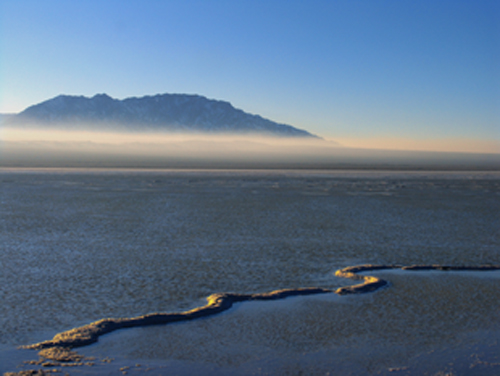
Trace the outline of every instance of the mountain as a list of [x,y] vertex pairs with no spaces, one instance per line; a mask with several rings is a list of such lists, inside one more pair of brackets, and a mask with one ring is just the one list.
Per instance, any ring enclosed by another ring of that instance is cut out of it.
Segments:
[[0,114],[0,124],[4,123],[2,122],[7,122],[12,120],[15,116],[15,114],[9,114],[5,113],[7,114]]
[[319,138],[304,130],[298,129],[289,125],[277,123],[257,115],[252,115],[234,107],[228,102],[209,99],[200,95],[177,94],[160,94],[152,96],[136,97],[127,98],[122,100],[115,99],[105,94],[98,94],[92,97],[61,95],[54,98],[29,107],[20,113],[10,117],[7,122],[10,126],[24,124],[42,126],[48,126],[65,129],[79,129],[83,128],[116,130],[145,131],[155,130],[161,131],[222,133],[236,133],[240,134],[253,133],[290,137],[306,137]]

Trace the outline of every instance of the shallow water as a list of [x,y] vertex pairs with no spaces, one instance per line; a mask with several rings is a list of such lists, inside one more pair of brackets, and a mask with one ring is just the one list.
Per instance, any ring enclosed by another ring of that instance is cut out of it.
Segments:
[[[370,295],[340,297],[332,294],[290,299],[274,302],[255,302],[238,304],[232,311],[211,318],[187,323],[127,330],[101,338],[100,343],[81,350],[88,356],[117,356],[117,364],[128,364],[136,373],[145,367],[188,376],[201,369],[204,374],[216,375],[221,374],[285,374],[342,375],[397,374],[397,368],[404,374],[419,375],[444,371],[464,374],[464,367],[475,375],[479,369],[485,374],[496,375],[500,369],[499,292],[500,272],[488,272],[481,278],[469,273],[406,272],[398,274],[390,272],[371,273],[391,280],[391,287]],[[497,367],[481,367],[480,361],[497,362]],[[445,358],[432,354],[448,352]]]
[[[0,371],[12,371],[12,348],[52,338],[53,334],[106,317],[129,317],[152,312],[180,311],[205,304],[204,298],[214,292],[254,293],[286,288],[314,286],[332,288],[353,283],[333,276],[335,270],[354,264],[433,264],[466,265],[500,264],[500,172],[275,171],[17,170],[0,170],[0,271]],[[178,367],[178,372],[194,367],[201,372],[299,374],[298,370],[319,374],[367,363],[357,370],[369,374],[410,364],[412,357],[434,350],[448,352],[450,357],[467,348],[467,344],[452,352],[447,344],[478,335],[480,345],[487,346],[483,333],[500,331],[498,278],[482,278],[462,273],[408,277],[390,273],[391,286],[375,294],[350,297],[307,297],[275,302],[243,303],[218,316],[189,323],[120,331],[100,339],[99,343],[81,351],[95,351],[122,359],[110,365],[109,372],[116,372],[116,364],[142,359],[159,367]],[[392,356],[401,362],[385,361]],[[74,369],[71,373],[90,371]]]

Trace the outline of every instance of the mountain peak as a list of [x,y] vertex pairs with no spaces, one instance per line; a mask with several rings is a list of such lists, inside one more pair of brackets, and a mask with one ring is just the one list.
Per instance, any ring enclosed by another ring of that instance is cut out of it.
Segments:
[[94,95],[91,99],[96,100],[114,100],[114,99],[105,93],[102,93]]
[[92,97],[61,95],[29,107],[13,117],[10,123],[53,127],[65,129],[75,129],[90,128],[140,131],[147,130],[183,132],[222,133],[237,133],[241,134],[254,133],[285,137],[317,137],[304,130],[298,129],[290,125],[277,123],[259,116],[247,113],[242,110],[234,108],[230,102],[210,99],[196,94],[159,94],[151,96],[137,97],[132,97],[121,100],[115,99],[104,93],[100,93]]

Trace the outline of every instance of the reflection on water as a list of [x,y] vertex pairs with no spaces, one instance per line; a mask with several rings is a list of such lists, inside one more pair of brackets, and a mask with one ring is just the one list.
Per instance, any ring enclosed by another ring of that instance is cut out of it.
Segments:
[[[203,298],[212,293],[225,291],[247,293],[271,291],[276,289],[314,286],[332,288],[350,283],[332,276],[336,269],[355,264],[445,264],[462,265],[499,264],[500,173],[451,173],[230,171],[21,171],[4,170],[0,172],[1,208],[0,341],[3,348],[49,339],[58,332],[106,317],[128,317],[153,312],[177,311],[205,304]],[[318,298],[292,299],[282,303],[252,303],[210,319],[191,323],[117,333],[107,337],[132,336],[135,343],[143,332],[156,344],[150,348],[119,350],[137,357],[201,361],[220,366],[231,359],[238,366],[246,361],[258,368],[259,358],[274,364],[272,359],[301,358],[304,364],[329,364],[321,354],[350,353],[356,359],[367,352],[365,345],[377,340],[378,363],[385,364],[384,357],[404,350],[412,341],[419,349],[430,349],[443,341],[456,342],[464,332],[498,328],[498,279],[467,277],[404,277],[390,274],[393,286],[370,296],[340,298]],[[270,348],[271,355],[258,355]]]

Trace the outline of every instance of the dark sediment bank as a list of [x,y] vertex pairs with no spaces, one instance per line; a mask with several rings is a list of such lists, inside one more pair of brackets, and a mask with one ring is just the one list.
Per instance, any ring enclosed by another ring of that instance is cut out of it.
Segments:
[[288,289],[273,291],[268,293],[252,294],[219,293],[208,296],[206,305],[188,311],[176,313],[154,313],[131,318],[107,318],[76,328],[58,334],[51,340],[21,347],[27,349],[35,349],[40,350],[52,348],[74,348],[88,345],[98,341],[99,336],[124,328],[164,324],[190,320],[208,316],[225,311],[232,307],[233,303],[248,301],[269,300],[275,300],[295,296],[300,296],[324,293],[335,293],[339,295],[357,294],[371,292],[388,285],[387,281],[377,277],[357,274],[363,272],[393,269],[398,269],[410,271],[489,271],[500,270],[500,265],[468,266],[422,265],[403,266],[399,265],[360,265],[343,268],[335,272],[335,276],[361,281],[359,284],[339,288],[335,290],[314,287],[308,288]]

